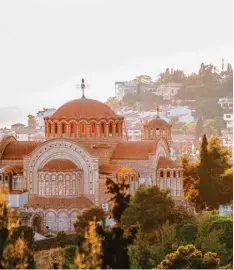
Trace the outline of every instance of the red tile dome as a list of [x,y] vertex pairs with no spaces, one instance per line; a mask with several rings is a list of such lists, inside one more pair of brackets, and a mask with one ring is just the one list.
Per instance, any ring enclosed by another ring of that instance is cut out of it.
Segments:
[[91,99],[84,98],[78,99],[77,99],[70,101],[66,103],[56,110],[56,112],[51,116],[47,118],[56,119],[68,119],[66,120],[72,119],[76,120],[83,119],[101,119],[122,118],[114,113],[107,105],[99,101]]
[[164,120],[159,118],[155,118],[157,119],[153,119],[150,121],[149,122],[147,125],[148,127],[153,128],[167,127],[171,125]]

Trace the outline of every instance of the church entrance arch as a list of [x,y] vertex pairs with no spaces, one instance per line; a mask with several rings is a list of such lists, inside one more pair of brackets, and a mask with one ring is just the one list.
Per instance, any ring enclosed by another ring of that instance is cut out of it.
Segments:
[[41,225],[42,221],[40,216],[36,215],[37,216],[33,217],[32,224],[33,230],[38,233],[42,232],[41,231]]
[[83,195],[84,194],[90,195],[95,194],[95,185],[98,180],[98,158],[91,156],[79,143],[72,141],[68,139],[52,139],[43,143],[38,147],[34,150],[30,156],[25,158],[24,161],[26,170],[25,173],[25,178],[27,181],[28,187],[30,194],[38,194],[39,192],[38,170],[42,168],[45,164],[51,160],[60,159],[66,159],[71,161],[79,168],[83,171],[84,187]]

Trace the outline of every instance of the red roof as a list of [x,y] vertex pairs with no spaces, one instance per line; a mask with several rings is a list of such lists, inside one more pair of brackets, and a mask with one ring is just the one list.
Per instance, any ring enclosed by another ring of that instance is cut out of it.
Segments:
[[41,142],[27,141],[10,141],[12,142],[8,143],[4,150],[2,157],[3,160],[22,160],[24,156],[29,155],[40,143]]
[[117,164],[102,164],[104,165],[100,165],[99,168],[99,173],[103,174],[107,174],[108,176],[108,174],[117,173],[121,168],[121,166]]
[[161,156],[158,161],[158,164],[157,169],[162,168],[183,168],[180,165],[176,163],[171,159],[170,158]]
[[52,119],[73,119],[77,120],[82,119],[90,119],[95,118],[93,119],[114,118],[122,118],[121,116],[117,116],[107,105],[99,101],[91,99],[83,98],[81,99],[76,99],[68,102],[63,105],[58,109],[57,108],[56,112],[51,116],[45,118]]
[[88,208],[94,205],[92,201],[91,201],[87,198],[83,196],[77,197],[70,197],[72,198],[66,197],[61,198],[57,197],[44,197],[34,196],[30,196],[29,198],[29,202],[24,206],[26,207],[36,209],[40,208],[45,209],[53,209],[57,210],[65,208],[65,209],[69,209],[76,208],[81,209]]
[[55,159],[57,160],[52,160],[45,164],[43,168],[40,169],[40,171],[78,171],[82,170],[78,168],[72,161],[63,159]]
[[148,142],[144,141],[142,142],[131,142],[119,143],[116,147],[113,153],[111,158],[114,159],[118,159],[137,160],[145,160],[149,159],[149,155],[152,154],[154,154],[156,149],[156,142]]
[[165,120],[158,118],[154,119],[151,120],[151,122],[150,120],[148,124],[146,124],[147,127],[152,128],[160,128],[170,126],[170,124],[168,124]]

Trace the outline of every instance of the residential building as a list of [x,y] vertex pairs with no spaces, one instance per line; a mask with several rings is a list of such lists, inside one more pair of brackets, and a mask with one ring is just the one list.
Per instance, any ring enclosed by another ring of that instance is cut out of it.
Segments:
[[57,110],[53,108],[44,108],[43,110],[39,111],[38,110],[37,117],[37,127],[41,128],[44,127],[44,117],[50,116]]
[[162,96],[164,100],[173,100],[174,98],[178,92],[178,91],[182,85],[182,83],[175,83],[171,82],[173,83],[168,83],[160,85],[157,89],[155,93],[156,95],[161,96]]

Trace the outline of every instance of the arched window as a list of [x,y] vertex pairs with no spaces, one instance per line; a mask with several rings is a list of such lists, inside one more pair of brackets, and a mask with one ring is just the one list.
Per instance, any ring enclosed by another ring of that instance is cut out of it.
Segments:
[[101,123],[101,128],[100,133],[103,137],[105,134],[105,124],[103,123]]
[[66,132],[66,125],[63,121],[62,126],[62,134],[65,134]]
[[48,131],[50,135],[51,133],[51,123],[49,123],[48,128],[49,126],[49,130]]
[[180,177],[180,171],[178,171],[178,177]]
[[91,123],[90,129],[90,133],[91,135],[95,135],[96,128],[96,124],[95,123]]
[[80,129],[81,135],[85,135],[86,133],[86,127],[85,123],[81,123],[80,125]]
[[118,137],[119,134],[119,127],[118,123],[116,123],[115,128],[115,132]]
[[160,177],[164,177],[164,172],[162,171],[160,171]]
[[159,136],[160,135],[160,131],[159,128],[156,128],[156,135]]
[[124,178],[124,179],[126,182],[127,184],[129,181],[129,175],[125,175]]
[[176,175],[176,171],[173,171],[173,176],[175,179]]
[[59,133],[58,132],[58,124],[56,122],[54,126],[55,134]]
[[70,126],[70,131],[71,135],[76,133],[76,123],[72,122]]
[[167,171],[167,178],[170,178],[170,171]]
[[111,123],[109,123],[109,136],[113,136],[113,124]]

